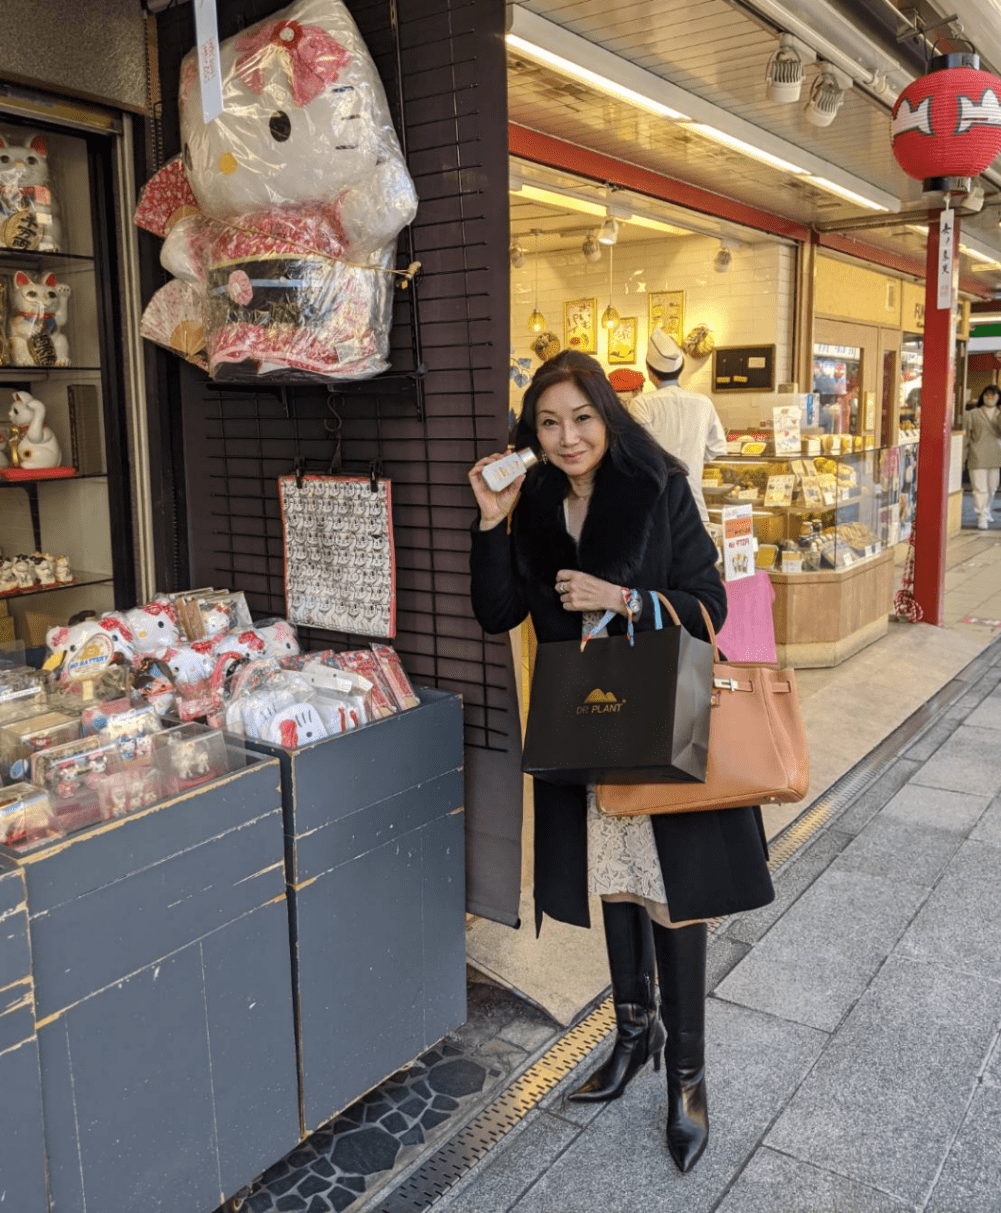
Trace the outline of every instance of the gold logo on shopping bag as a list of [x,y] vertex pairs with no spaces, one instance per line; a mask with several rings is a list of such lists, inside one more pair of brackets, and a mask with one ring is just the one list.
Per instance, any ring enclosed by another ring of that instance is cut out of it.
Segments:
[[619,712],[626,703],[626,699],[619,700],[613,692],[606,692],[596,688],[587,695],[583,702],[577,709],[577,714],[594,714],[614,712]]

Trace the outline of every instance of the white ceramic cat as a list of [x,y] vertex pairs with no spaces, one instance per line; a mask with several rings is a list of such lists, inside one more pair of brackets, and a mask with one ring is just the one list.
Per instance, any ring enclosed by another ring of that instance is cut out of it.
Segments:
[[49,182],[48,148],[44,136],[36,135],[26,144],[20,143],[11,136],[0,133],[0,246],[28,251],[59,251],[60,229]]
[[50,273],[41,281],[35,281],[22,271],[17,271],[12,280],[11,303],[8,321],[8,328],[13,366],[68,366],[70,362],[68,342],[61,330],[67,321],[68,301],[72,289],[68,284],[58,282],[54,274]]
[[27,425],[28,429],[17,444],[19,464],[26,469],[59,467],[61,462],[61,450],[57,439],[50,427],[45,424],[45,404],[25,391],[13,392],[14,402],[11,407],[9,416],[12,424],[19,426]]

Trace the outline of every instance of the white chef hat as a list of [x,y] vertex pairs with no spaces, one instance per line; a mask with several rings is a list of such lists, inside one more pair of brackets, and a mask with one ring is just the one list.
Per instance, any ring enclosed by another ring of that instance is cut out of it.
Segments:
[[654,328],[650,334],[647,350],[646,361],[655,371],[665,375],[673,374],[679,371],[684,364],[684,354],[672,337],[661,328]]

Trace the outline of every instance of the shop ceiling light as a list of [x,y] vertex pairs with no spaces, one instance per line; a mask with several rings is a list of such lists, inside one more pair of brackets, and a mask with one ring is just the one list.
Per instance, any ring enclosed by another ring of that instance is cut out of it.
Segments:
[[587,236],[584,241],[582,248],[583,255],[586,261],[593,263],[600,261],[601,257],[601,246],[596,237],[595,233],[591,232]]
[[807,121],[818,127],[827,127],[833,122],[843,102],[846,90],[852,83],[849,77],[826,62],[815,79],[810,92],[810,96],[804,110]]
[[[805,55],[801,52],[806,48],[788,33],[782,33],[780,41],[780,46],[770,58],[766,72],[766,96],[769,100],[782,103],[791,103],[799,100],[803,83]],[[806,60],[811,62],[815,59],[815,55]]]
[[705,137],[719,143],[781,171],[800,176],[804,175],[809,171],[801,167],[707,124],[693,123],[687,128],[701,134]]
[[967,244],[961,242],[959,245],[960,252],[979,262],[984,263],[985,267],[993,268],[998,265],[997,254],[991,255],[974,248]]
[[511,266],[517,269],[522,268],[525,262],[525,251],[517,239],[512,242],[509,252]]
[[608,283],[608,295],[609,301],[608,305],[601,315],[599,323],[605,329],[609,331],[620,322],[620,315],[612,304],[614,243],[608,247],[608,264],[609,268]]
[[663,221],[634,214],[630,214],[622,218],[621,222],[672,235],[690,235],[689,230]]
[[509,33],[506,37],[507,46],[532,60],[585,83],[608,95],[637,106],[664,118],[685,121],[688,115],[645,94],[630,88],[610,78],[579,63],[559,55],[515,34]]
[[520,199],[534,201],[558,208],[572,210],[585,214],[596,216],[604,216],[606,212],[605,206],[559,191],[540,187],[526,182],[514,182],[511,187],[512,192],[516,193]]
[[831,181],[826,178],[810,174],[808,178],[810,183],[825,191],[864,208],[876,211],[888,211],[888,207],[865,196]]
[[606,246],[613,246],[617,242],[619,230],[619,222],[611,216],[606,216],[598,232],[597,238],[599,243]]
[[716,273],[724,273],[728,272],[732,264],[732,251],[722,243],[714,258],[713,267]]

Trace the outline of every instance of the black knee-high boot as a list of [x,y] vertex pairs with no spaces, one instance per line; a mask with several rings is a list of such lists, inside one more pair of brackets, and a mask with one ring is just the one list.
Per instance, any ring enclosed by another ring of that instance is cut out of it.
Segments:
[[653,1057],[656,1069],[660,1068],[660,1053],[665,1037],[663,1025],[658,1017],[654,989],[654,951],[650,920],[644,908],[630,902],[612,903],[602,901],[602,909],[618,1031],[611,1057],[568,1099],[581,1102],[609,1101],[618,1098],[638,1071]]
[[705,922],[671,930],[654,923],[653,929],[661,995],[661,1012],[667,1032],[665,1058],[668,1098],[667,1145],[674,1161],[682,1173],[691,1170],[705,1149],[709,1133],[705,1081],[705,1005],[707,928]]

